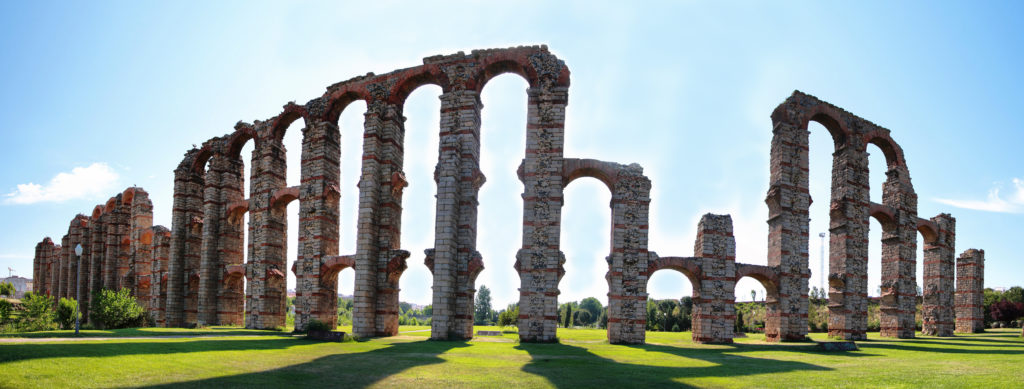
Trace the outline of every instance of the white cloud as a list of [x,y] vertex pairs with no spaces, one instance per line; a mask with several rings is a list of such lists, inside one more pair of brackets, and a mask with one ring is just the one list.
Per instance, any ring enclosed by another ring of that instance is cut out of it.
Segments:
[[42,185],[33,183],[19,184],[16,191],[7,194],[3,204],[31,204],[41,202],[61,202],[77,198],[99,196],[105,195],[117,181],[119,176],[107,163],[94,163],[86,167],[75,167],[69,172],[61,172],[51,179],[48,184]]
[[1013,192],[1007,199],[1003,199],[1000,195],[1000,184],[990,190],[986,200],[961,200],[937,198],[935,200],[941,203],[960,208],[984,211],[1006,213],[1024,213],[1024,179],[1013,178]]

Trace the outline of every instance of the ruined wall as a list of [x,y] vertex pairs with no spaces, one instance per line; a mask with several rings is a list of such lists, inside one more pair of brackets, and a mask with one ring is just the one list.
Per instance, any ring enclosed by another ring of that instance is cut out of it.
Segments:
[[[241,323],[244,305],[246,328],[284,327],[287,271],[287,204],[299,200],[299,246],[291,268],[296,277],[296,329],[301,331],[314,319],[335,326],[338,271],[355,268],[353,332],[361,337],[397,334],[399,283],[410,253],[401,249],[402,193],[407,184],[404,173],[404,99],[419,86],[432,83],[442,88],[438,156],[434,179],[437,190],[434,247],[426,250],[425,264],[433,274],[432,339],[471,339],[475,282],[486,261],[476,249],[478,192],[486,180],[480,169],[481,91],[488,80],[502,73],[516,73],[528,81],[526,146],[518,174],[523,184],[523,238],[514,267],[520,277],[519,336],[525,342],[556,341],[558,294],[566,258],[559,248],[564,187],[577,177],[590,176],[605,182],[612,194],[612,246],[608,257],[609,313],[608,340],[613,343],[644,343],[646,284],[653,271],[671,268],[685,273],[695,285],[694,341],[731,343],[735,281],[747,275],[759,280],[767,290],[766,340],[804,340],[807,332],[808,252],[808,121],[823,123],[835,142],[830,200],[829,335],[851,340],[864,339],[867,320],[867,274],[868,218],[874,216],[883,224],[882,336],[913,337],[916,231],[931,228],[926,265],[926,333],[947,333],[953,231],[951,217],[923,221],[917,217],[917,200],[902,153],[886,129],[798,91],[774,110],[770,168],[767,266],[737,264],[730,217],[710,215],[701,218],[694,257],[659,257],[648,249],[648,218],[651,184],[639,166],[563,157],[564,131],[569,82],[569,68],[543,46],[485,50],[424,58],[423,65],[379,75],[371,73],[329,86],[324,94],[304,104],[288,103],[281,114],[264,121],[237,124],[232,133],[212,138],[187,153],[175,171],[171,230],[152,227],[152,204],[143,190],[131,187],[74,224],[59,247],[39,243],[33,269],[44,289],[60,296],[122,286],[133,291],[159,325],[180,326]],[[338,119],[342,111],[354,100],[366,101],[362,141],[357,231],[339,231],[340,138]],[[302,120],[301,174],[299,186],[286,187],[286,150],[280,140],[295,120]],[[879,146],[889,164],[881,205],[869,202],[868,144]],[[338,255],[339,234],[357,234],[356,253]],[[245,177],[240,149],[254,141],[250,177]],[[88,248],[82,259],[71,260],[67,250],[80,242]],[[249,194],[243,193],[245,179],[251,180]],[[79,271],[88,281],[72,282]],[[241,223],[248,211],[250,225]],[[247,233],[250,246],[241,247]]]
[[955,309],[956,319],[955,332],[960,333],[976,333],[984,331],[983,315],[984,283],[984,250],[968,249],[957,258]]

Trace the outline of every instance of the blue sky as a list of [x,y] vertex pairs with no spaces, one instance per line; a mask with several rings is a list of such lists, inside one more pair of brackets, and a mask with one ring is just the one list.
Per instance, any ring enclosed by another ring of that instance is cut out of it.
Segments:
[[[431,6],[393,2],[226,2],[122,3],[11,2],[0,4],[0,124],[5,146],[0,160],[0,266],[30,277],[34,245],[46,235],[59,241],[70,220],[132,184],[146,188],[154,203],[154,222],[170,227],[172,171],[190,146],[231,131],[235,122],[271,118],[289,101],[304,102],[321,95],[327,85],[369,72],[381,73],[420,64],[423,57],[482,48],[544,43],[570,67],[572,76],[566,127],[565,156],[641,164],[653,182],[650,249],[664,256],[690,256],[699,215],[709,212],[733,215],[739,262],[764,264],[767,240],[766,205],[772,109],[798,88],[887,128],[903,148],[919,200],[919,214],[925,218],[947,211],[957,218],[957,253],[971,247],[986,249],[986,286],[1019,286],[1024,263],[1017,239],[1024,237],[1024,129],[1016,114],[1024,104],[1024,27],[1020,3],[937,4],[930,2],[584,2],[450,2]],[[483,90],[482,164],[487,180],[480,193],[479,245],[486,267],[477,282],[490,287],[497,307],[517,300],[519,282],[512,269],[521,234],[521,185],[515,175],[525,144],[526,82],[514,75],[502,75]],[[411,185],[405,193],[402,246],[413,253],[401,282],[401,300],[419,303],[430,302],[430,276],[423,263],[423,250],[432,244],[434,182],[430,177],[437,159],[438,87],[416,89],[407,103],[406,171]],[[575,180],[566,190],[562,246],[568,258],[560,301],[594,296],[606,302],[605,260],[609,247],[609,193],[596,179]],[[355,200],[363,111],[362,103],[350,106],[342,115],[342,254],[355,252]],[[819,233],[826,231],[831,142],[823,128],[811,126],[811,284],[819,284]],[[653,298],[691,296],[690,283],[679,273],[658,272],[648,286]],[[869,293],[875,296],[880,277],[880,232],[872,221]],[[290,160],[289,183],[296,184],[300,126],[294,125],[284,137]],[[872,201],[880,202],[885,157],[871,148]],[[746,278],[737,287],[738,298],[745,301],[759,284]],[[341,275],[340,292],[352,294],[352,270]],[[296,245],[293,204],[290,249]]]

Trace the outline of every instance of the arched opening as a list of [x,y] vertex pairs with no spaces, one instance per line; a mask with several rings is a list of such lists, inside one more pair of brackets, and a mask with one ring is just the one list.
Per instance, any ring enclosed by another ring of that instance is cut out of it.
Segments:
[[490,291],[492,312],[475,314],[474,323],[490,324],[496,322],[499,312],[518,302],[520,279],[514,272],[517,251],[522,247],[523,186],[517,175],[517,169],[525,157],[527,118],[527,98],[525,92],[529,84],[521,77],[515,74],[505,74],[490,79],[482,89],[480,97],[482,105],[480,138],[481,146],[479,162],[481,171],[485,179],[478,194],[479,204],[476,224],[477,232],[476,244],[485,265],[476,280],[474,288],[479,291],[485,285]]
[[352,267],[343,268],[337,275],[338,279],[338,291],[337,295],[338,303],[337,326],[336,330],[351,333],[352,327],[354,300],[354,286],[355,271]]
[[878,332],[881,328],[881,297],[884,292],[882,288],[882,276],[885,271],[882,259],[882,249],[884,245],[883,240],[886,234],[885,228],[877,216],[870,218],[869,227],[868,261],[863,273],[867,276],[868,294],[869,299],[868,306],[868,313],[867,332]]
[[649,277],[647,286],[648,298],[646,304],[647,317],[646,330],[651,331],[685,332],[692,331],[692,317],[694,304],[693,299],[698,295],[695,288],[696,282],[692,274],[676,269],[668,269],[671,271],[656,271]]
[[565,204],[563,208],[562,229],[562,249],[566,256],[565,273],[559,287],[559,311],[562,326],[592,326],[604,328],[606,321],[598,316],[582,322],[576,321],[578,314],[573,314],[572,320],[566,320],[566,312],[577,311],[577,304],[588,298],[596,298],[601,304],[605,318],[607,318],[608,295],[610,291],[607,277],[610,269],[607,261],[611,254],[612,246],[611,239],[612,227],[610,204],[612,197],[608,186],[596,178],[582,177],[571,182],[563,191]]
[[884,185],[887,180],[887,173],[890,167],[884,152],[874,144],[868,146],[869,179],[870,201],[879,204],[884,204]]
[[[276,283],[283,282],[283,293],[286,293],[286,328],[294,328],[295,308],[294,304],[296,289],[296,274],[291,270],[299,258],[299,229],[300,225],[299,218],[300,202],[296,199],[287,203],[284,210],[286,217],[286,245],[284,266],[286,277],[280,280],[273,277],[268,278],[269,289],[273,290],[281,288]],[[281,140],[286,153],[286,165],[285,188],[299,187],[301,183],[303,130],[306,122],[301,118],[297,118],[289,124],[284,131]]]
[[[366,103],[362,100],[355,100],[345,106],[339,115],[337,123],[340,134],[340,154],[339,185],[340,197],[339,201],[338,250],[339,255],[354,255],[357,250],[359,207],[359,190],[358,186],[361,176],[361,170],[363,154],[363,138],[365,114],[367,110]],[[355,271],[351,268],[346,268],[337,274],[338,280],[336,294],[348,298],[339,297],[339,310],[342,303],[347,304],[347,320],[344,325],[351,332],[351,323],[355,278]],[[340,320],[338,326],[343,325]]]
[[[777,286],[766,275],[760,274],[758,275],[738,275],[735,290],[735,333],[764,333],[773,315],[777,315],[776,306],[778,297]],[[809,308],[808,313],[809,331],[814,332],[825,331],[827,328],[819,328],[819,323],[828,323],[817,316],[827,315],[826,307],[818,307],[812,303]],[[816,296],[809,296],[813,301]]]
[[427,83],[415,89],[406,98],[403,108],[404,115],[407,119],[405,123],[405,160],[403,168],[408,185],[402,194],[401,248],[410,252],[407,268],[399,279],[400,295],[400,309],[405,307],[405,303],[418,312],[401,311],[400,324],[410,322],[409,317],[415,317],[417,324],[428,325],[429,316],[423,310],[432,304],[432,274],[424,263],[424,251],[434,246],[434,219],[436,207],[434,173],[434,167],[437,163],[441,104],[438,97],[442,92],[440,87]]
[[[228,221],[241,238],[241,266],[235,269],[239,272],[238,276],[226,280],[228,289],[241,291],[241,296],[237,296],[242,308],[242,316],[238,324],[244,326],[246,322],[245,316],[249,311],[249,296],[248,283],[245,278],[244,265],[250,263],[250,257],[252,253],[251,240],[252,227],[250,223],[250,215],[248,207],[248,200],[251,194],[250,187],[252,179],[252,162],[255,150],[255,141],[250,139],[237,146],[239,151],[237,155],[229,153],[228,158],[238,158],[242,165],[241,174],[241,182],[235,185],[241,186],[241,192],[236,195],[234,201],[228,203],[229,212],[233,211]],[[240,288],[237,283],[241,284]]]
[[[832,191],[833,171],[833,160],[836,143],[828,129],[816,121],[812,121],[808,125],[809,134],[808,169],[808,189],[812,201],[809,207],[809,226],[808,265],[811,272],[809,295],[827,295],[829,290],[828,279],[830,263],[830,207]],[[827,325],[827,312],[823,324]]]

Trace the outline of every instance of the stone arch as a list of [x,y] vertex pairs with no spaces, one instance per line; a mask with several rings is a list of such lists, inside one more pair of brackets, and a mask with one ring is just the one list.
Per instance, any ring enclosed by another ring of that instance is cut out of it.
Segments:
[[301,119],[304,121],[304,125],[307,127],[311,124],[309,116],[305,107],[294,103],[290,102],[283,107],[283,112],[277,116],[269,120],[269,127],[270,135],[279,142],[282,141],[286,131],[296,120]]
[[226,144],[225,151],[226,156],[233,158],[238,158],[246,143],[251,140],[255,142],[258,149],[260,140],[256,131],[252,125],[240,122],[236,124],[235,129],[225,140]]
[[357,100],[369,101],[371,98],[364,85],[360,83],[358,84],[350,84],[351,81],[334,85],[328,88],[328,92],[325,96],[327,99],[324,109],[324,119],[329,122],[334,123],[338,122],[343,111],[353,102]]
[[449,78],[442,70],[435,66],[422,66],[415,68],[409,69],[395,76],[395,82],[394,86],[389,94],[389,102],[399,105],[404,105],[406,100],[414,91],[423,86],[428,85],[435,85],[441,88],[444,93],[451,89]]

